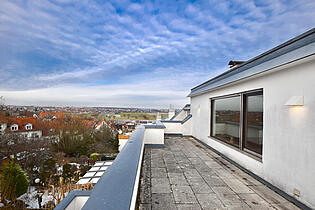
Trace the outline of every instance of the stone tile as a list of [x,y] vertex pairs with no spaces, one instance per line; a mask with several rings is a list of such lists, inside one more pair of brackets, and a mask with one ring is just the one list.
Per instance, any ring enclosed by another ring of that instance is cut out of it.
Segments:
[[176,209],[175,202],[173,197],[171,193],[164,193],[160,194],[152,194],[152,210],[172,209]]
[[289,201],[287,200],[272,190],[265,186],[250,186],[250,188],[254,190],[254,192],[261,196],[263,198],[269,203],[276,204],[285,203]]
[[182,171],[178,164],[167,164],[166,167],[168,173],[182,173]]
[[151,210],[151,204],[140,204],[139,206],[139,210]]
[[201,175],[203,178],[207,183],[210,187],[219,186],[227,186],[227,184],[220,178],[216,175],[208,174],[201,174]]
[[140,202],[143,203],[151,203],[151,188],[150,183],[146,183],[142,182],[140,186]]
[[193,178],[200,177],[201,179],[201,176],[197,170],[195,169],[186,169],[188,170],[184,170],[184,174],[188,180],[188,178]]
[[200,205],[201,205],[202,209],[226,209],[222,202],[219,199],[216,194],[212,193],[208,194],[196,194],[196,196]]
[[227,206],[226,208],[229,210],[251,210],[250,206],[245,203],[235,203],[235,204]]
[[195,169],[195,166],[193,165],[189,162],[190,163],[178,163],[179,167],[183,170],[181,171],[185,171],[187,169]]
[[235,206],[237,204],[241,204],[242,202],[242,200],[238,195],[234,194],[217,194],[217,195],[224,205],[228,207],[229,206]]
[[276,209],[283,210],[300,210],[300,208],[296,206],[292,203],[290,202],[285,202],[287,203],[273,204],[272,204]]
[[222,168],[221,164],[220,166],[216,161],[205,161],[205,163],[208,167],[213,169],[216,168]]
[[198,157],[204,161],[211,161],[214,159],[208,155],[209,154],[203,153],[199,153],[198,151],[197,155],[200,156]]
[[196,170],[200,173],[213,173],[212,169],[210,169],[207,165],[203,163],[204,164],[195,165]]
[[198,182],[199,181],[193,182],[191,183],[191,187],[194,193],[198,194],[209,193],[213,193],[213,190],[208,186],[206,182],[202,179],[202,180]]
[[200,164],[204,162],[198,157],[199,158],[195,157],[197,158],[188,158],[188,159],[191,163],[197,165],[195,164]]
[[220,178],[224,178],[233,179],[238,178],[236,177],[229,171],[225,169],[221,168],[222,169],[214,169],[214,171]]
[[256,186],[260,185],[260,186],[264,185],[264,184],[255,179],[251,176],[244,172],[240,170],[237,170],[234,174],[235,177],[237,178],[246,185],[248,186],[252,186],[256,185]]
[[199,204],[176,204],[177,210],[201,210],[201,208]]
[[272,205],[268,203],[258,195],[256,194],[239,194],[239,195],[242,199],[245,202],[253,209],[275,209]]
[[151,167],[154,168],[161,168],[165,167],[165,163],[164,163],[163,159],[151,159]]
[[235,194],[234,190],[233,192],[232,189],[226,186],[215,186],[210,188],[218,195],[225,194]]
[[152,186],[151,188],[151,192],[154,193],[170,193],[170,186],[169,179],[167,178],[152,178],[151,181]]
[[170,179],[170,184],[175,185],[189,185],[184,175],[182,174],[184,173],[168,173],[169,181]]
[[174,197],[176,203],[197,203],[197,201],[194,194],[192,190],[189,186],[183,186],[173,185],[172,188],[173,193]]
[[254,193],[254,191],[252,190],[238,179],[234,179],[224,178],[226,179],[221,179],[236,193]]
[[154,178],[167,178],[166,169],[164,168],[152,168],[151,171],[151,177]]
[[286,200],[276,193],[211,150],[193,139],[188,137],[167,137],[165,139],[165,147],[161,149],[155,148],[146,148],[144,152],[144,156],[140,181],[140,189],[139,209],[224,209],[298,209],[294,204]]

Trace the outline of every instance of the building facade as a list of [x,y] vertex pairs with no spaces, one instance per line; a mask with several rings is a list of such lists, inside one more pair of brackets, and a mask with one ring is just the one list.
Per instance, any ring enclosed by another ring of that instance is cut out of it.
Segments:
[[192,128],[192,136],[198,139],[235,162],[309,207],[315,208],[315,134],[314,130],[315,116],[315,28],[297,37],[250,60],[236,66],[224,73],[192,89],[189,96],[191,100]]

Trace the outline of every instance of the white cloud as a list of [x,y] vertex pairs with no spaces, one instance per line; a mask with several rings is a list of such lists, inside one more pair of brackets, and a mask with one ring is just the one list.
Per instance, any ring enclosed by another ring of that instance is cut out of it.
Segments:
[[[25,2],[15,1],[0,1],[0,89],[12,103],[64,103],[73,104],[120,103],[119,96],[125,104],[170,104],[166,100],[174,101],[174,103],[184,102],[190,88],[224,70],[230,59],[248,59],[313,27],[315,22],[315,2],[311,0],[290,1],[290,5],[284,1],[274,0],[257,1],[237,0],[226,2],[216,0],[186,4],[179,3],[173,5],[168,1],[161,3],[148,2],[143,4],[120,2],[107,2],[100,4],[93,1],[29,1]],[[173,97],[166,97],[165,94]]]

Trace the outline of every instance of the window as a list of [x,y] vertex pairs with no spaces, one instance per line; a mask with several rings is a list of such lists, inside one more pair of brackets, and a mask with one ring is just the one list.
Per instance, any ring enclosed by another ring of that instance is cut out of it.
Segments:
[[18,130],[18,125],[14,124],[16,125],[13,125],[11,126],[11,130],[14,131]]
[[256,92],[247,94],[244,95],[245,98],[244,103],[245,108],[244,115],[245,115],[244,119],[245,123],[244,130],[244,148],[247,150],[252,151],[261,155],[262,153],[263,128],[263,94],[260,90],[260,92]]
[[228,96],[219,97],[211,99],[211,136],[226,143],[245,151],[261,157],[262,153],[263,139],[263,93],[260,89],[259,91],[254,91],[241,93]]
[[236,96],[230,97],[220,99],[212,100],[212,117],[213,115],[212,122],[212,136],[232,145],[239,147],[240,135],[240,95]]
[[28,124],[25,126],[26,130],[31,130],[32,128],[32,124]]

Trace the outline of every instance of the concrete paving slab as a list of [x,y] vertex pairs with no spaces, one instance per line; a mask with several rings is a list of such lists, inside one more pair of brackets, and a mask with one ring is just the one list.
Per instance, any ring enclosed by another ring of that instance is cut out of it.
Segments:
[[211,188],[215,193],[219,195],[222,194],[235,194],[235,192],[230,188],[226,186],[213,186],[215,187],[211,187]]
[[176,207],[174,199],[171,193],[154,194],[153,192],[152,197],[152,210],[172,209],[176,209]]
[[171,185],[189,185],[184,175],[182,174],[184,173],[168,173],[168,175],[170,182]]
[[167,178],[166,169],[164,168],[152,168],[151,171],[151,177],[154,178]]
[[262,198],[258,195],[253,193],[251,194],[239,194],[239,195],[242,199],[245,202],[253,209],[275,209],[272,205],[267,202]]
[[139,205],[139,209],[224,209],[298,209],[294,204],[288,201],[261,183],[203,145],[191,138],[187,137],[167,137],[165,140],[165,147],[161,149],[153,148],[147,148],[145,149],[139,188],[140,194]]
[[168,193],[172,192],[170,190],[170,186],[169,179],[167,178],[152,178],[151,181],[152,186],[151,188],[151,192],[154,193]]
[[211,193],[213,193],[213,191],[207,184],[204,180],[202,180],[198,182],[196,181],[197,182],[192,182],[190,186],[191,186],[192,189],[195,194]]
[[219,199],[216,194],[212,193],[210,194],[196,194],[196,196],[200,205],[201,205],[202,209],[227,209],[224,205]]
[[177,210],[201,210],[201,208],[199,204],[176,204]]
[[140,204],[139,206],[139,210],[151,210],[151,204]]
[[197,203],[196,197],[195,196],[192,190],[189,186],[184,186],[172,185],[172,189],[174,197],[176,203]]
[[254,193],[254,191],[252,190],[238,179],[234,178],[236,179],[225,178],[221,180],[223,180],[235,193]]

